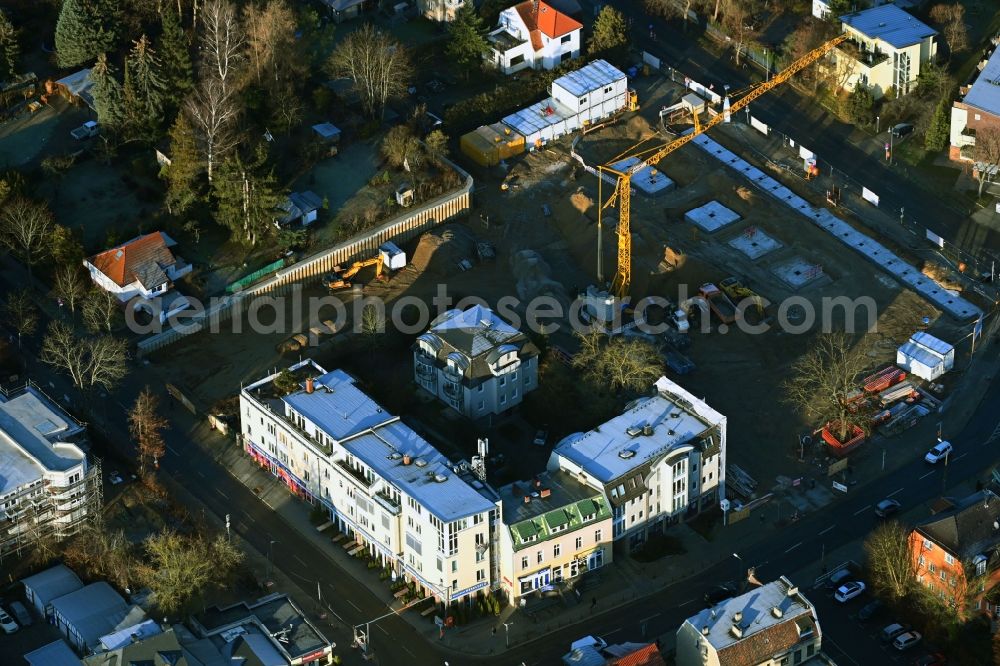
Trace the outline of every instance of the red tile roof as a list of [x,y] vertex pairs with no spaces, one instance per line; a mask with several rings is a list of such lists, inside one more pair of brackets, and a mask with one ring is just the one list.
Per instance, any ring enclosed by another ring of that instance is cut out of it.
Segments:
[[557,39],[583,27],[578,21],[560,12],[541,0],[527,0],[515,6],[530,33],[532,46],[535,51],[542,50],[542,45],[541,33],[552,39]]
[[167,278],[162,269],[174,264],[176,260],[167,243],[167,239],[162,232],[154,232],[136,238],[92,257],[88,261],[116,284],[123,287],[138,281],[148,288],[162,284]]
[[636,651],[608,662],[608,666],[667,666],[656,645],[651,643]]
[[[719,650],[717,655],[720,663],[724,666],[755,666],[775,656],[781,655],[799,642],[800,635],[796,620],[790,619],[743,637],[730,645]],[[816,632],[811,618],[801,616],[798,620],[812,628]]]

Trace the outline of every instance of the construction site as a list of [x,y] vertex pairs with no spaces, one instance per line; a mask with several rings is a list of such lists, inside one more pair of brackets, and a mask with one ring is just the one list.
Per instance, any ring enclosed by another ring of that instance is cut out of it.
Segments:
[[[350,321],[333,322],[333,308],[319,315],[320,327],[293,321],[291,307],[275,313],[274,333],[240,336],[224,325],[219,333],[193,335],[150,357],[151,367],[167,382],[183,387],[205,410],[232,396],[241,382],[306,355],[353,372],[395,413],[411,413],[418,401],[412,378],[412,336],[398,333],[390,320],[381,343],[367,345],[353,303],[361,298],[380,299],[388,309],[402,296],[429,304],[444,284],[452,304],[471,296],[494,306],[503,297],[516,296],[522,309],[535,297],[547,296],[568,307],[582,293],[587,303],[605,303],[615,315],[649,296],[665,298],[670,304],[644,312],[649,323],[669,323],[665,335],[646,337],[662,351],[666,373],[728,417],[730,461],[746,476],[747,495],[826,468],[835,457],[821,443],[820,428],[781,399],[793,363],[812,348],[820,331],[871,331],[877,342],[870,358],[873,371],[896,362],[897,349],[921,330],[958,346],[957,369],[967,361],[969,333],[979,309],[921,272],[918,263],[898,248],[870,238],[860,220],[768,165],[737,164],[738,140],[724,125],[731,112],[707,89],[694,94],[691,83],[655,72],[639,71],[611,109],[589,119],[569,114],[552,99],[535,106],[534,131],[524,114],[478,130],[470,140],[475,183],[474,208],[465,219],[449,222],[400,247],[403,260],[379,254],[303,287],[302,298],[336,295],[345,303]],[[553,413],[548,423],[507,423],[504,439],[525,438],[544,424],[556,442],[571,430]],[[445,452],[468,455],[480,433],[495,435],[498,427],[469,424],[447,434],[469,439],[442,446]],[[548,348],[572,356],[577,344],[567,318],[547,338]],[[802,62],[734,100],[765,94],[810,63]],[[828,307],[829,298],[870,299],[875,309]],[[532,470],[545,456],[529,447],[524,466]],[[948,393],[950,374],[933,386],[937,399]],[[912,384],[895,399],[912,400],[918,385]],[[600,307],[584,307],[592,319],[606,319]],[[852,461],[870,454],[862,446],[852,453]],[[810,164],[805,160],[801,177],[809,177]],[[760,325],[751,333],[741,323]]]

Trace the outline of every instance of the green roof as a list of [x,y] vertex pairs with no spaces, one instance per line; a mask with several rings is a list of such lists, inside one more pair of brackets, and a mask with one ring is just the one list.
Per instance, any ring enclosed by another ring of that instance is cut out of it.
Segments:
[[611,511],[604,497],[598,493],[593,498],[577,501],[548,512],[539,517],[524,520],[510,525],[514,551],[519,550],[567,531],[571,531],[610,517]]

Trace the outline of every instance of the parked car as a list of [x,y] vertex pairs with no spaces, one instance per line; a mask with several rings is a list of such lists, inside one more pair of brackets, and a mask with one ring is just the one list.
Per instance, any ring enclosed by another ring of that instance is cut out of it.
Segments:
[[858,621],[866,621],[871,619],[882,607],[882,602],[876,599],[876,600],[871,601],[861,608],[857,615]]
[[18,624],[14,620],[11,616],[7,614],[4,610],[0,609],[0,628],[7,634],[11,634],[17,632],[19,628]]
[[826,582],[826,588],[830,590],[836,589],[845,580],[850,577],[850,571],[846,568],[833,572],[828,578]]
[[877,504],[875,510],[876,515],[881,518],[887,518],[898,512],[902,505],[897,501],[893,499],[884,499]]
[[537,446],[543,446],[547,443],[548,435],[548,431],[543,429],[536,432],[533,440],[533,444]]
[[838,588],[835,594],[835,599],[839,602],[843,603],[855,598],[863,593],[866,588],[865,583],[860,581],[853,581],[845,584]]
[[915,666],[946,666],[947,660],[943,654],[939,653],[933,653],[919,657],[913,662]]
[[570,651],[582,649],[586,647],[593,647],[598,650],[601,650],[607,647],[607,642],[603,639],[599,637],[592,636],[586,636],[571,643]]
[[728,582],[716,586],[707,591],[704,596],[705,602],[713,606],[735,596],[737,592],[736,584]]
[[902,139],[914,132],[914,126],[909,123],[899,123],[891,128],[891,133],[894,138]]
[[30,626],[34,623],[32,617],[25,606],[20,601],[15,601],[9,604],[10,613],[17,619],[15,620],[22,626]]
[[893,646],[898,650],[906,650],[918,644],[922,638],[922,635],[918,632],[914,631],[910,631],[899,635],[893,640]]
[[908,631],[908,627],[898,623],[894,623],[885,627],[880,633],[880,640],[884,643],[890,642],[900,635]]
[[929,450],[924,459],[928,464],[935,464],[949,456],[953,451],[953,446],[947,441],[941,441]]

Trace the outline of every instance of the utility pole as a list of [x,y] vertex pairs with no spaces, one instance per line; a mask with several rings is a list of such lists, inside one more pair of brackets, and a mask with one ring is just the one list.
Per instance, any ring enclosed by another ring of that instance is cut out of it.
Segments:
[[503,625],[505,629],[505,647],[509,650],[509,627],[513,625],[513,622],[504,622]]
[[225,524],[227,536],[227,540],[231,540],[231,517],[228,512],[225,516]]
[[882,450],[882,456],[881,471],[885,471],[886,454],[886,450],[884,447]]

